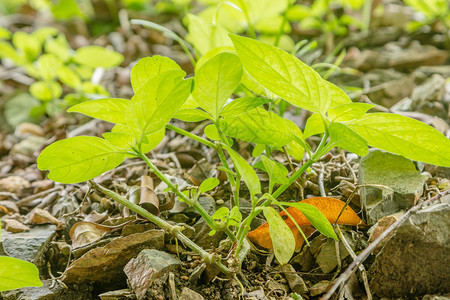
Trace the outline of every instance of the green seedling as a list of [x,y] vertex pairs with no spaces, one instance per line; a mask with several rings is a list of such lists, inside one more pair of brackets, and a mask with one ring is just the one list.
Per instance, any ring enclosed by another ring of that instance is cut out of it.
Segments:
[[[56,28],[43,27],[30,34],[20,31],[10,34],[4,40],[0,39],[0,58],[9,60],[15,65],[24,69],[27,75],[35,79],[29,88],[30,97],[21,96],[14,98],[6,105],[5,112],[6,118],[13,127],[31,118],[35,119],[44,114],[53,115],[62,111],[67,107],[90,99],[110,96],[102,85],[91,82],[95,69],[99,68],[108,69],[118,66],[123,61],[123,56],[116,52],[97,46],[88,46],[82,47],[75,51],[71,49],[63,34],[59,33]],[[71,93],[64,93],[63,90],[71,90]]]
[[[310,205],[277,201],[278,197],[314,163],[336,146],[362,156],[367,155],[370,145],[411,159],[442,166],[450,166],[448,152],[450,141],[437,130],[421,122],[400,115],[384,113],[367,113],[374,106],[362,103],[353,103],[341,89],[322,78],[316,71],[293,56],[269,44],[236,35],[230,35],[235,52],[225,51],[204,59],[197,64],[194,78],[184,79],[185,74],[176,63],[165,57],[157,56],[141,59],[131,72],[131,81],[135,94],[132,99],[102,99],[84,102],[70,108],[68,112],[77,112],[116,124],[110,133],[105,133],[103,137],[79,136],[56,142],[44,149],[37,160],[39,170],[50,170],[49,179],[64,183],[77,183],[90,180],[119,165],[128,157],[142,158],[153,173],[165,182],[178,199],[194,207],[211,227],[211,234],[220,231],[225,232],[228,239],[235,243],[231,255],[236,259],[226,260],[232,265],[224,266],[219,258],[208,258],[207,252],[183,236],[183,242],[202,255],[207,262],[217,263],[226,275],[237,271],[248,250],[246,236],[252,220],[262,212],[269,223],[276,258],[281,263],[287,263],[293,254],[295,246],[293,235],[282,218],[271,205],[280,207],[293,206],[299,209],[322,234],[337,239],[331,225],[318,209]],[[225,172],[233,195],[232,209],[220,209],[211,217],[197,201],[200,194],[217,186],[218,180],[210,179],[188,192],[179,190],[145,155],[162,140],[165,129],[173,130],[215,150]],[[303,132],[291,121],[267,109],[278,97],[299,108],[313,112]],[[266,171],[270,179],[268,192],[263,190],[255,169],[239,153],[232,149],[232,140],[249,142],[257,145],[253,154],[261,159],[258,168]],[[272,151],[285,149],[294,157],[307,157],[306,161],[290,175],[285,168],[270,157]],[[192,134],[169,123],[172,117],[195,122],[202,120],[210,122],[205,138]],[[165,229],[171,230],[164,222],[120,196],[93,183],[95,187]],[[247,72],[259,86],[266,88],[268,97],[238,97]],[[242,181],[246,186],[248,199],[252,205],[250,213],[244,219],[238,207]],[[306,139],[313,135],[320,135],[322,140],[313,152]],[[231,94],[238,96],[233,101],[229,101]]]

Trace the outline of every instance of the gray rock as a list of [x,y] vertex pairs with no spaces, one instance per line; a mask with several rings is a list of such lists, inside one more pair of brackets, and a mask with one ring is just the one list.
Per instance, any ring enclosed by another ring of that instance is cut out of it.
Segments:
[[124,266],[133,258],[137,256],[143,249],[153,248],[162,249],[164,246],[164,230],[150,230],[145,232],[132,234],[127,236],[114,239],[104,246],[91,249],[79,258],[75,260],[69,265],[61,279],[65,284],[92,284],[101,289],[112,289],[123,284],[125,277],[123,270]]
[[450,273],[447,268],[450,264],[450,218],[450,204],[442,203],[437,203],[418,212],[412,216],[397,228],[395,235],[388,241],[377,256],[370,270],[371,275],[370,288],[378,297],[403,297],[407,298],[420,295],[450,292]]
[[361,159],[359,174],[360,175],[359,182],[361,185],[370,184],[374,184],[386,186],[393,190],[389,190],[373,187],[365,187],[361,189],[361,201],[363,208],[367,214],[367,221],[369,225],[376,223],[378,219],[388,215],[394,214],[402,210],[412,207],[423,191],[423,187],[426,177],[420,174],[412,161],[401,156],[377,150],[372,150],[369,154]]
[[132,300],[136,299],[136,297],[132,290],[128,289],[120,289],[122,290],[118,290],[106,292],[98,295],[101,300],[128,300],[126,299]]
[[31,262],[37,263],[44,251],[46,246],[52,239],[56,231],[56,225],[39,225],[30,229],[30,231],[18,233],[11,233],[3,230],[0,240],[0,255],[6,255]]
[[217,232],[213,235],[208,235],[211,230],[210,226],[209,226],[203,218],[201,218],[194,224],[193,228],[195,229],[196,235],[194,239],[194,242],[200,246],[204,248],[208,249],[212,248],[212,246],[216,247],[219,245],[220,241],[224,239],[226,235],[224,232]]
[[181,294],[179,295],[178,300],[204,300],[204,297],[198,293],[186,287],[185,286],[182,290]]
[[[338,266],[338,261],[336,255],[336,241],[330,238],[328,238],[321,248],[319,253],[317,256],[316,261],[321,269],[325,274],[329,273],[333,270]],[[340,259],[341,261],[346,258],[349,254],[342,242],[338,242],[339,248]],[[343,233],[347,241],[353,250],[355,244],[353,240],[350,235],[343,231]]]
[[124,271],[128,279],[129,284],[135,293],[138,299],[144,299],[146,292],[156,280],[163,281],[167,280],[168,272],[180,268],[181,262],[175,257],[165,252],[152,249],[146,249],[141,251],[137,257],[130,260],[125,266]]

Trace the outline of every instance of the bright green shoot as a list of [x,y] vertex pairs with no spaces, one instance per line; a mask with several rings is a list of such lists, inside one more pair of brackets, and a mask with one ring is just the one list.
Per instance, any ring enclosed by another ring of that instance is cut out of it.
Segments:
[[[49,178],[64,183],[74,183],[89,180],[117,166],[128,157],[138,157],[144,160],[153,172],[166,183],[179,199],[194,207],[202,216],[211,228],[211,234],[222,230],[236,245],[233,250],[239,266],[242,260],[241,250],[245,248],[245,238],[251,222],[258,214],[263,213],[268,221],[272,239],[287,247],[276,247],[275,254],[280,263],[288,262],[293,253],[292,234],[288,233],[281,218],[271,206],[294,206],[286,202],[280,202],[276,199],[313,164],[334,147],[339,147],[363,156],[367,154],[370,146],[401,155],[411,159],[442,166],[450,167],[450,158],[447,154],[450,147],[450,141],[437,130],[421,122],[395,114],[367,113],[373,106],[362,103],[353,103],[341,89],[320,77],[318,73],[295,57],[273,46],[245,37],[230,35],[236,53],[224,49],[198,63],[195,78],[184,79],[185,74],[176,63],[167,58],[155,56],[141,60],[131,71],[131,80],[135,95],[131,100],[119,99],[105,99],[85,102],[71,108],[70,112],[78,112],[116,124],[111,133],[105,133],[102,137],[76,137],[54,143],[45,149],[38,158],[38,167],[42,170],[49,169]],[[231,208],[221,208],[212,216],[208,215],[197,201],[199,195],[218,186],[218,179],[210,178],[189,192],[179,190],[145,155],[162,140],[165,128],[173,130],[207,146],[216,151],[222,165],[218,169],[226,172],[234,202]],[[308,119],[304,133],[291,121],[265,108],[273,103],[275,97],[279,97],[298,107],[315,113]],[[263,189],[254,167],[232,147],[233,139],[257,144],[258,151],[253,151],[263,161],[258,167],[266,171],[270,179],[268,191]],[[336,238],[331,225],[321,213],[309,205],[296,205],[319,231],[329,237]],[[172,116],[190,122],[209,120],[210,124],[205,129],[206,139],[169,124]],[[301,160],[306,152],[308,158],[291,175],[285,167],[271,158],[271,152],[284,149],[293,157]],[[272,97],[240,97],[239,90],[251,77],[256,88],[263,87]],[[252,206],[250,214],[243,218],[239,208],[241,181],[245,184]],[[313,152],[306,140],[311,135],[321,135],[321,141]],[[192,250],[203,252],[194,243],[188,242]],[[154,223],[154,217],[148,217]]]

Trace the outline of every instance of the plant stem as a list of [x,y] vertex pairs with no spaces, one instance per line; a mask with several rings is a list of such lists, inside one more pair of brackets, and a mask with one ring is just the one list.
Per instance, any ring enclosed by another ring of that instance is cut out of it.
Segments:
[[185,245],[200,255],[205,262],[210,263],[215,263],[225,275],[229,275],[232,273],[220,260],[220,256],[213,254],[207,252],[184,235],[181,231],[181,226],[174,226],[170,224],[164,220],[152,214],[148,211],[138,205],[133,203],[129,201],[125,198],[118,194],[104,187],[99,185],[91,179],[90,183],[94,189],[95,189],[110,197],[110,198],[114,200],[140,215],[153,223],[159,227],[167,231],[173,235]]
[[251,38],[256,39],[256,35],[252,24],[251,23],[251,22],[247,7],[244,1],[242,0],[238,0],[242,11],[243,12],[247,22],[248,27],[249,35]]
[[227,235],[232,241],[236,241],[235,235],[231,232],[229,228],[224,228],[226,229],[221,228],[219,224],[217,224],[201,205],[197,201],[193,201],[180,191],[176,185],[175,185],[168,179],[165,176],[149,159],[146,155],[141,152],[137,151],[136,154],[145,161],[148,166],[149,166],[151,171],[159,178],[168,185],[169,188],[183,201],[194,207],[194,208],[205,220],[212,230],[220,231],[224,231]]
[[217,151],[217,146],[213,143],[203,138],[191,133],[187,131],[177,127],[171,124],[167,124],[165,127],[178,133],[188,137],[205,145]]
[[[235,167],[236,178],[235,180],[231,174],[227,172],[227,176],[229,180],[231,186],[234,199],[234,205],[238,207],[239,207],[239,203],[240,181],[240,176],[238,171]],[[219,125],[220,123],[217,121],[215,124],[217,130],[222,142],[223,143],[229,147],[231,147],[224,133]],[[230,170],[228,163],[226,161],[225,156],[223,152],[223,148],[221,146],[218,150],[219,156],[223,165],[228,169]]]

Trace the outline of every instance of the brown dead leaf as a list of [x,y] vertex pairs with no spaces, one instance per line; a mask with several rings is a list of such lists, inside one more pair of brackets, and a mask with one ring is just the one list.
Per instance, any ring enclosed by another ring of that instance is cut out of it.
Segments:
[[72,248],[75,249],[89,244],[100,239],[104,236],[110,232],[115,229],[122,228],[130,222],[123,223],[117,226],[107,226],[85,221],[81,221],[74,224],[71,229],[69,235],[72,241]]
[[[314,206],[321,211],[331,224],[335,223],[337,218],[345,205],[345,202],[329,197],[315,197],[300,201],[299,203],[306,203]],[[269,234],[269,225],[267,222],[247,234],[247,237],[254,243],[262,247],[269,249],[273,249],[272,241]],[[294,207],[290,207],[285,210],[295,219],[307,238],[316,230],[311,225],[311,224],[301,211]],[[357,214],[349,207],[347,206],[338,219],[337,224],[350,225],[360,225],[364,224]],[[300,232],[290,218],[288,218],[285,212],[280,212],[280,216],[285,220],[285,222],[293,232],[296,243],[296,250],[300,249],[304,242],[304,240]]]
[[141,179],[140,198],[139,205],[151,213],[157,216],[159,216],[160,212],[159,207],[159,199],[154,190],[154,186],[153,179],[149,176],[142,176]]
[[33,224],[49,224],[47,223],[53,224],[57,226],[60,224],[59,220],[52,215],[47,211],[39,208],[35,208],[30,214],[29,217],[29,221]]

